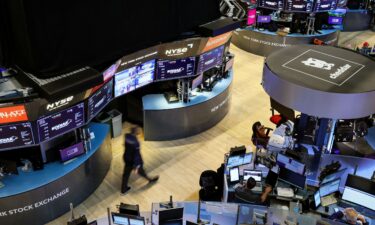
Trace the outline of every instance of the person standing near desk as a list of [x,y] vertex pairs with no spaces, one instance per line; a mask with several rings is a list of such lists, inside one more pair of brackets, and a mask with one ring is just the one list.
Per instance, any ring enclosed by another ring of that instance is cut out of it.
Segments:
[[369,224],[366,220],[364,216],[358,213],[355,209],[351,208],[347,208],[342,211],[339,211],[332,214],[329,218],[329,219],[337,221],[344,222],[351,225],[367,225]]
[[260,195],[252,191],[252,189],[256,186],[256,182],[254,178],[250,177],[247,181],[246,184],[240,186],[235,189],[235,197],[240,200],[250,203],[259,204],[264,204],[267,200],[268,196],[271,192],[273,187],[267,186],[266,187],[262,194]]
[[150,182],[155,182],[160,178],[157,176],[151,178],[147,175],[143,167],[143,160],[140,151],[140,144],[137,138],[137,136],[139,133],[139,128],[135,127],[131,128],[131,133],[126,134],[125,137],[125,149],[123,157],[125,164],[122,181],[122,185],[121,192],[123,194],[127,193],[131,188],[128,185],[128,181],[130,177],[132,171],[136,174],[138,174],[146,179]]

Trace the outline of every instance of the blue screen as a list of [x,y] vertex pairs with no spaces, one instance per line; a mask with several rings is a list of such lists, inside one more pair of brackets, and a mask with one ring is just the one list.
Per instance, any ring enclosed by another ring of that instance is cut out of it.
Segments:
[[173,79],[191,76],[196,75],[194,74],[195,66],[195,57],[190,57],[188,58],[175,60],[171,61],[167,60],[159,61],[157,63],[157,80],[164,80]]
[[199,57],[199,61],[198,65],[197,74],[202,73],[212,68],[221,64],[222,64],[223,56],[224,46],[222,46],[210,51],[203,54]]

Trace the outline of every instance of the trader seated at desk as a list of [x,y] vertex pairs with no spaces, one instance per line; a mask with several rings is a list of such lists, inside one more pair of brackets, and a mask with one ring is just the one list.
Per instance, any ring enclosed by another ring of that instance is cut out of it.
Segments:
[[266,186],[262,194],[258,194],[253,191],[252,189],[256,186],[256,182],[254,178],[250,177],[245,184],[241,185],[237,185],[239,186],[235,188],[235,198],[239,200],[243,201],[247,203],[258,204],[265,204],[268,198],[268,196],[272,191],[272,187],[270,186]]
[[335,212],[335,213],[330,216],[330,219],[333,220],[346,223],[352,225],[367,225],[369,224],[366,220],[364,216],[358,213],[355,209],[351,208],[347,208],[342,211]]

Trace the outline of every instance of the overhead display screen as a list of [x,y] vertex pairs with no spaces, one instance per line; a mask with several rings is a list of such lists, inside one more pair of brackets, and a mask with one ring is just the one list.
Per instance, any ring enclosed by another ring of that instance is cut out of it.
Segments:
[[0,126],[0,149],[4,149],[20,147],[28,145],[32,145],[35,144],[34,139],[31,123],[18,123],[20,124],[16,124],[5,126]]
[[312,11],[317,12],[323,12],[330,11],[336,9],[337,5],[337,0],[317,0],[315,1],[314,10]]
[[157,75],[156,79],[159,80],[166,80],[179,78],[191,76],[194,76],[195,64],[196,58],[194,57],[187,57],[189,58],[175,60],[171,61],[170,60],[166,60],[158,61],[157,64]]
[[282,10],[284,6],[284,0],[258,0],[258,7],[271,9],[278,10]]
[[40,142],[42,142],[60,135],[65,133],[71,130],[79,127],[84,125],[84,102],[65,110],[55,114],[41,118],[37,122],[39,137]]
[[218,65],[222,64],[224,46],[220,46],[220,47],[203,54],[199,57],[199,61],[197,70],[197,74],[202,73]]
[[155,67],[155,60],[151,60],[146,62],[130,68],[126,69],[115,75],[115,97],[121,96],[134,90],[141,87],[153,82],[154,81]]
[[312,12],[313,6],[313,0],[286,0],[285,3],[284,10],[288,12]]
[[109,82],[104,85],[88,99],[88,120],[90,120],[95,116],[110,102],[112,98],[113,80],[110,80]]

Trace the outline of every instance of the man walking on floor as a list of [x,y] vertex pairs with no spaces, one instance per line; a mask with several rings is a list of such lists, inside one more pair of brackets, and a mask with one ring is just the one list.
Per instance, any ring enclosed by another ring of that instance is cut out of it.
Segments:
[[127,193],[131,188],[127,185],[132,171],[136,174],[138,174],[146,179],[150,182],[156,182],[159,178],[159,176],[152,177],[152,178],[147,175],[143,167],[143,160],[140,151],[140,144],[136,136],[139,134],[139,128],[134,127],[131,128],[131,132],[125,135],[125,149],[123,157],[125,164],[122,181],[122,185],[121,192],[123,194]]

